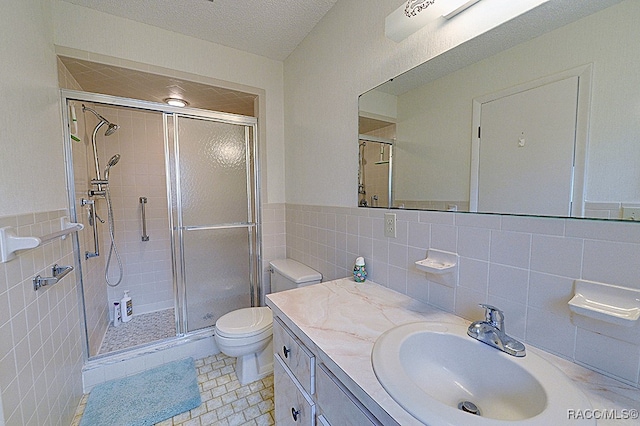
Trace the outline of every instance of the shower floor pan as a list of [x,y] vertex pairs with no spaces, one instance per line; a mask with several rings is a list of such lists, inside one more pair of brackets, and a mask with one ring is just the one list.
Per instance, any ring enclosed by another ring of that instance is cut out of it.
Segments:
[[176,336],[176,331],[174,309],[167,309],[159,311],[138,315],[133,317],[129,322],[121,324],[117,327],[110,325],[106,333],[98,354],[100,355],[133,347]]

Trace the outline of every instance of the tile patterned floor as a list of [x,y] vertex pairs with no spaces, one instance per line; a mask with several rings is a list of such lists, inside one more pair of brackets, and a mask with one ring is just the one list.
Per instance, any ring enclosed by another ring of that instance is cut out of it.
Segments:
[[143,344],[176,336],[176,331],[174,309],[166,309],[164,310],[133,316],[129,322],[121,324],[117,327],[109,325],[99,352],[101,354],[124,349]]
[[[235,374],[235,359],[221,353],[195,361],[198,374],[198,381],[202,400],[202,404],[198,407],[157,424],[157,426],[207,426],[211,425],[222,426],[259,426],[274,425],[273,380],[273,375],[261,380],[241,386]],[[78,426],[87,401],[88,395],[84,395],[77,410],[71,426]]]

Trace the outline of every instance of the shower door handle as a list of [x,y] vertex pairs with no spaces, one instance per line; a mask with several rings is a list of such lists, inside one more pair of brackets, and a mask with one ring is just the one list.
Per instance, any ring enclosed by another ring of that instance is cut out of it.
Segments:
[[99,256],[99,241],[97,225],[97,219],[99,219],[96,212],[95,205],[95,200],[81,199],[81,205],[88,206],[89,224],[93,228],[94,246],[94,252],[85,251],[85,258],[87,259]]
[[149,241],[149,236],[147,235],[146,222],[146,217],[145,208],[147,201],[147,197],[140,197],[139,199],[141,206],[142,231],[142,236],[140,240],[144,242]]

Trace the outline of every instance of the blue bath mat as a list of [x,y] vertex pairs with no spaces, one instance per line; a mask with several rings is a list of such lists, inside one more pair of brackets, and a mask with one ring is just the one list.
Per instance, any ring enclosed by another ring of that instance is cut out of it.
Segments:
[[92,388],[79,426],[141,426],[152,425],[199,406],[202,402],[197,381],[197,375],[194,362],[192,358],[173,362],[132,376],[103,383]]

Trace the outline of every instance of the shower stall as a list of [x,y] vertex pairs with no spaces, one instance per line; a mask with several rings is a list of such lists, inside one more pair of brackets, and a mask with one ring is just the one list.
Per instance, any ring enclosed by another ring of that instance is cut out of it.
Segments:
[[393,149],[395,141],[392,139],[387,139],[369,135],[359,134],[359,145],[358,192],[358,205],[361,207],[379,207],[390,208],[393,204]]
[[[102,357],[161,341],[169,342],[212,328],[219,317],[235,309],[257,305],[260,297],[259,251],[260,245],[256,119],[251,117],[69,90],[62,90],[63,116],[68,124],[65,129],[66,166],[71,219],[85,225],[74,243],[86,337],[86,347],[89,358]],[[128,322],[119,324],[114,305],[122,299],[126,290],[133,300],[133,318]]]

